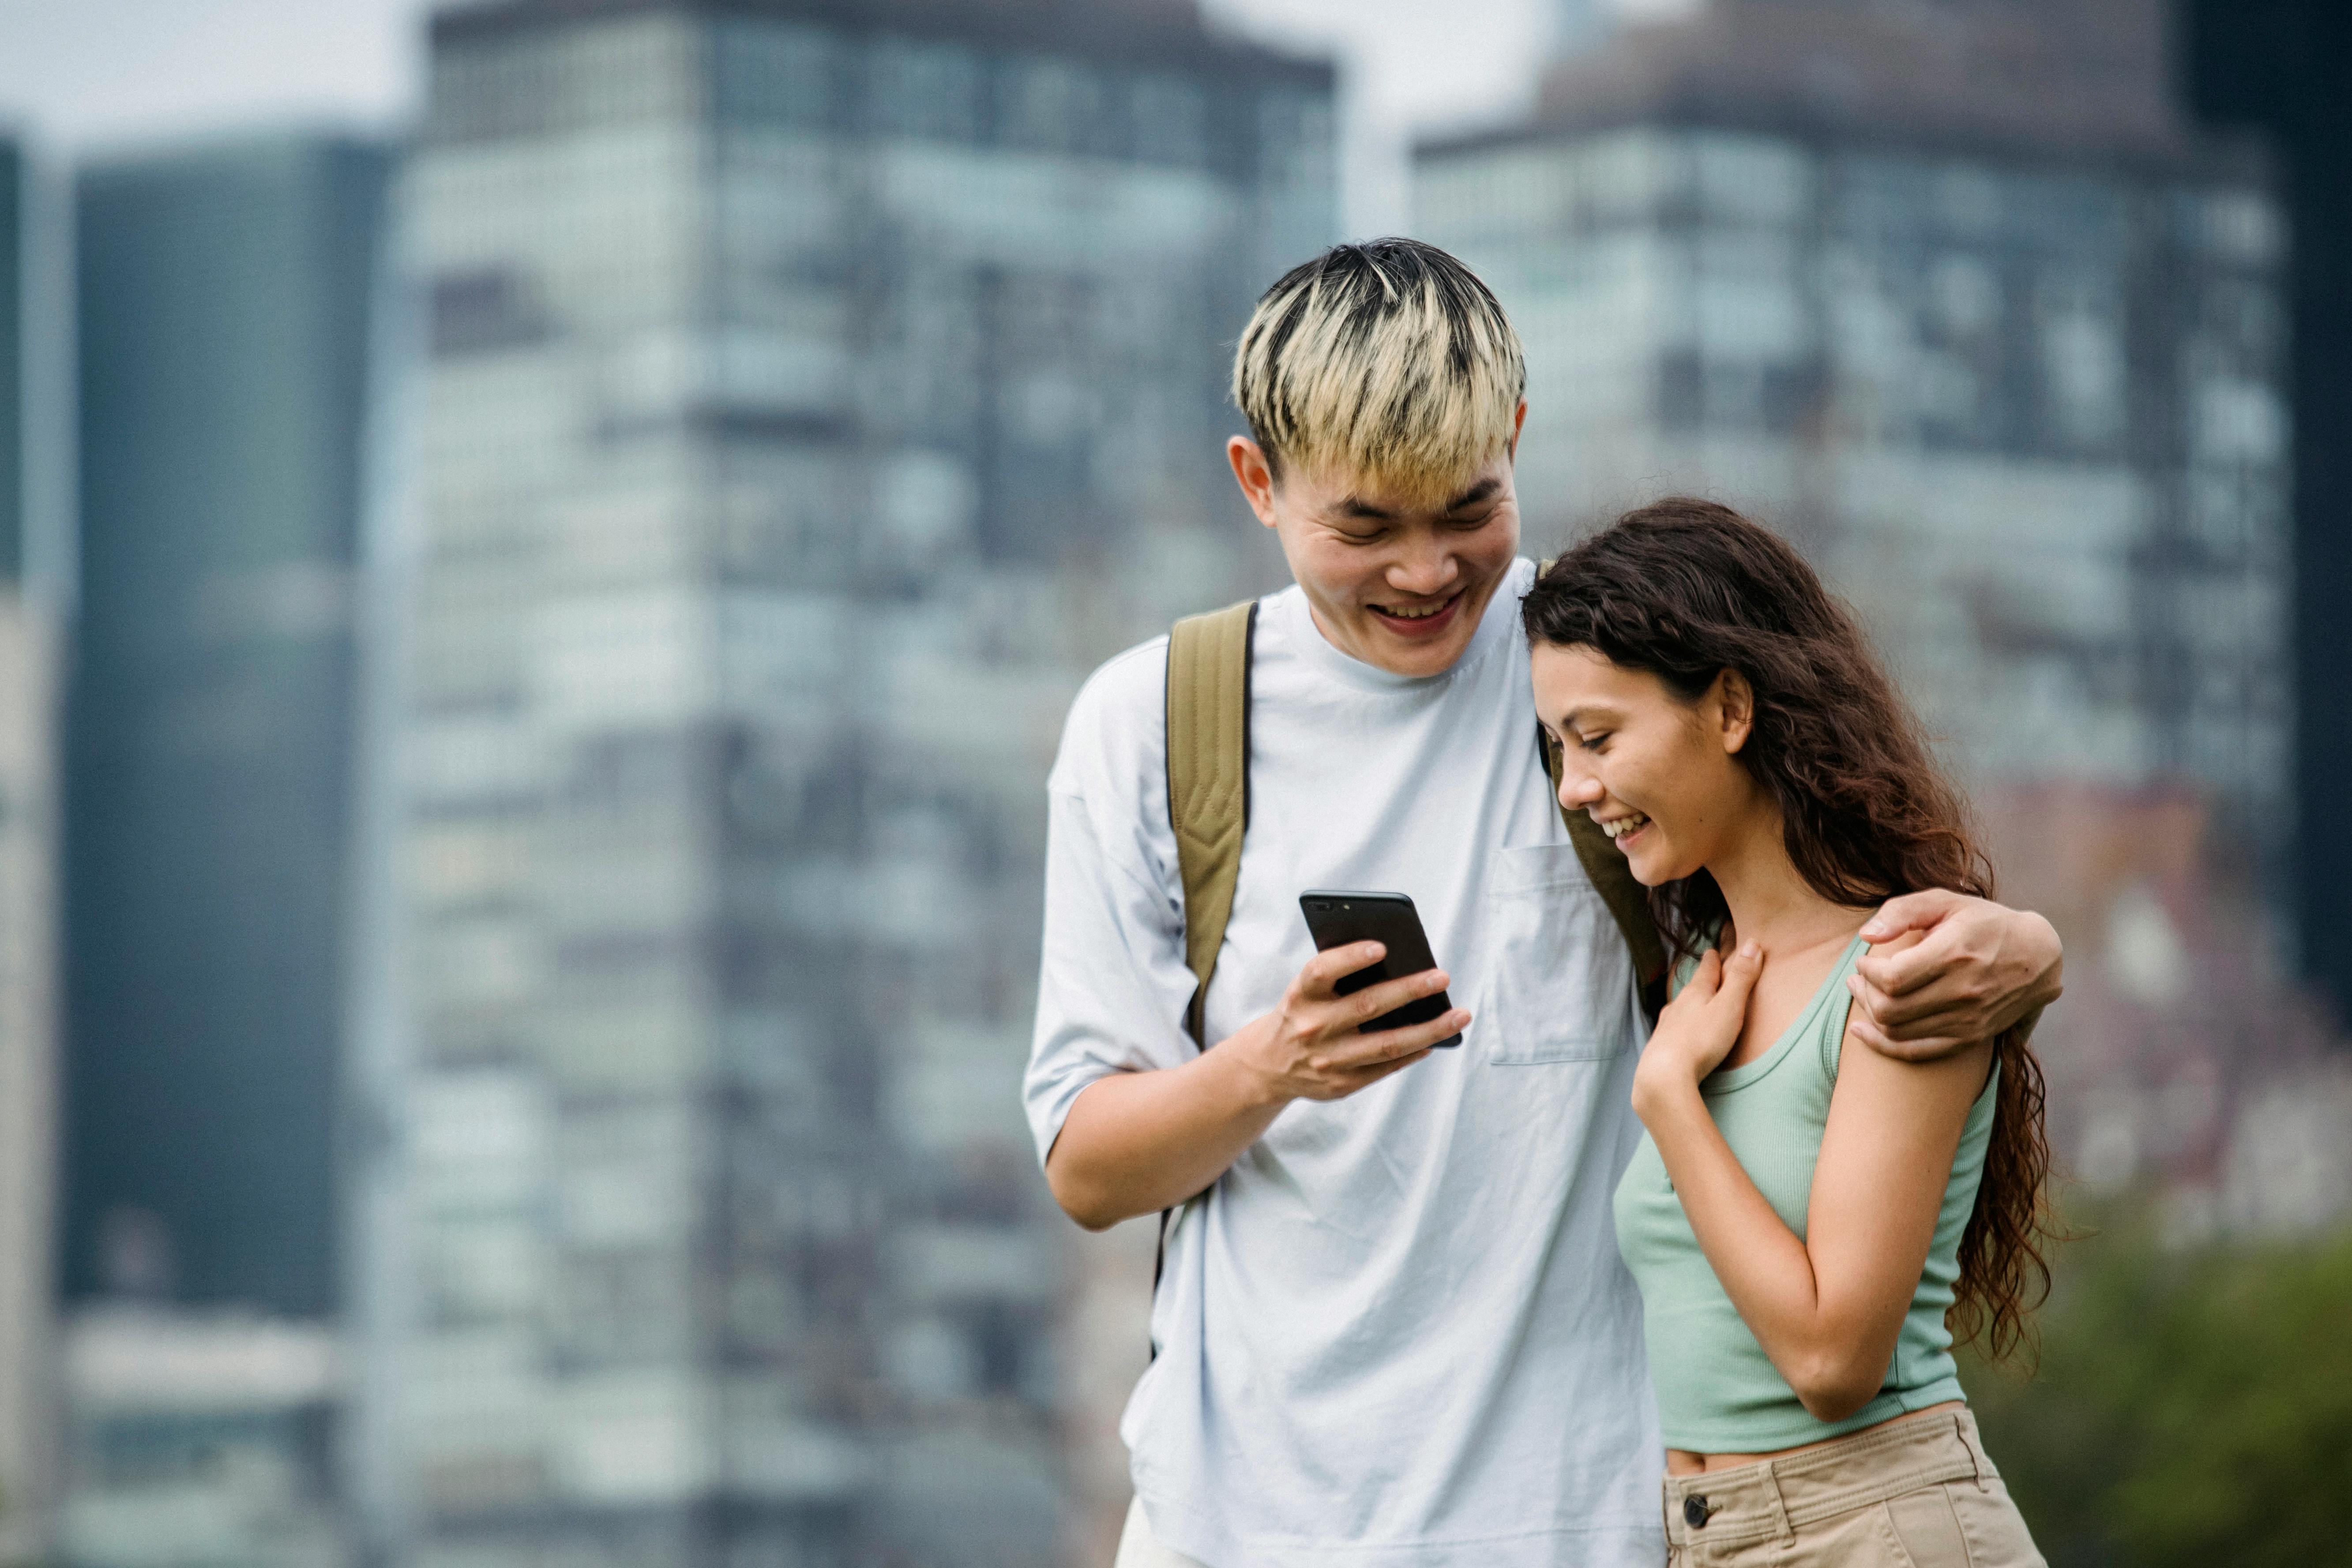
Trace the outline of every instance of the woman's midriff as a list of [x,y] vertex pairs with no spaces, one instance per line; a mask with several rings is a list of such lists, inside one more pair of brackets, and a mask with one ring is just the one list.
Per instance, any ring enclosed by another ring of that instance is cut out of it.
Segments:
[[1838,1437],[1772,1452],[1744,1454],[1706,1454],[1669,1447],[1665,1456],[1666,1475],[1677,1478],[1705,1474],[1810,1452],[1868,1431],[1874,1431],[1897,1423],[1964,1408],[1964,1402],[1953,1399],[1902,1415]]

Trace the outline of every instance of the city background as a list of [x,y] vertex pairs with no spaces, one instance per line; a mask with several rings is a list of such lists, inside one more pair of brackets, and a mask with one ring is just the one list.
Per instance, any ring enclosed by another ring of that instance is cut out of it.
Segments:
[[1530,411],[1517,470],[1531,554],[1666,490],[1720,496],[1787,532],[1858,607],[1985,817],[2008,900],[2049,913],[2068,942],[2067,995],[2040,1028],[2070,1225],[2036,1379],[1971,1374],[1992,1445],[2054,1565],[2352,1563],[2334,1514],[2352,1475],[2352,830],[2328,806],[2352,753],[2352,489],[2345,447],[2352,18],[2296,0],[15,0],[0,24],[0,1568],[1100,1568],[1129,1497],[1116,1418],[1144,1356],[1150,1225],[1083,1236],[1046,1195],[1016,1100],[1034,980],[1045,773],[1076,685],[1109,653],[1283,577],[1223,466],[1227,356],[1256,291],[1329,242],[1406,231],[1455,250],[1496,289],[1528,342]]

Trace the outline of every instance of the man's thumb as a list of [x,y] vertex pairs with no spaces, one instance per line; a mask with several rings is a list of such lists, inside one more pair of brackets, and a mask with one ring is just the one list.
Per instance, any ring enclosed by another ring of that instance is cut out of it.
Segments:
[[1930,889],[1890,899],[1857,932],[1863,940],[1874,945],[1885,942],[1911,931],[1928,929],[1937,924],[1950,909],[1955,898],[1946,889]]

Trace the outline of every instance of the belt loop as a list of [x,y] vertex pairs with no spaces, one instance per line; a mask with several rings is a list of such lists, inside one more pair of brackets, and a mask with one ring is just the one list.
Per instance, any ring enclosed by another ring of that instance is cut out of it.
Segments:
[[1956,1435],[1971,1460],[1973,1478],[1979,1491],[1986,1492],[1990,1489],[1986,1478],[1986,1461],[1979,1446],[1970,1436],[1967,1413],[1963,1410],[1953,1412]]
[[1766,1478],[1769,1487],[1772,1510],[1780,1539],[1784,1542],[1793,1542],[1795,1533],[1781,1485],[1779,1460],[1769,1460],[1764,1463]]

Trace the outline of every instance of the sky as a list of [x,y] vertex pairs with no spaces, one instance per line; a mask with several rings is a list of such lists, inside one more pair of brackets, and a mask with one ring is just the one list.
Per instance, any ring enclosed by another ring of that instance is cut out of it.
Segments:
[[[396,126],[415,104],[422,67],[421,26],[429,0],[0,0],[0,122],[14,122],[53,149],[80,153],[308,120]],[[1341,62],[1347,124],[1342,198],[1349,231],[1360,236],[1405,225],[1404,151],[1415,132],[1506,121],[1531,105],[1558,0],[1204,0],[1214,23],[1280,45],[1332,54]]]

